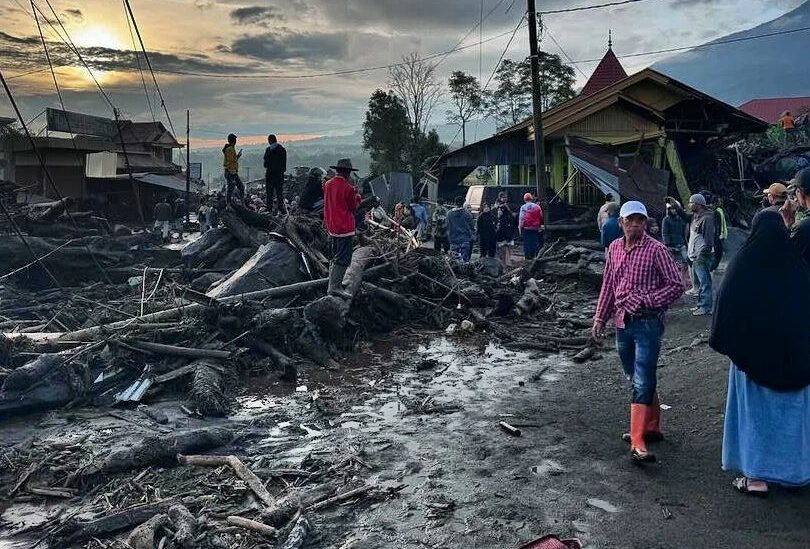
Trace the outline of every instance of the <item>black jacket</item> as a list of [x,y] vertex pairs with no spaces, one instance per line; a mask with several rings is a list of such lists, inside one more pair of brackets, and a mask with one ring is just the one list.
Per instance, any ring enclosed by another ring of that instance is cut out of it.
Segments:
[[479,238],[482,242],[496,241],[496,226],[495,213],[491,211],[489,212],[481,212],[478,217],[476,224],[476,227]]
[[286,172],[287,157],[285,148],[280,143],[273,143],[266,148],[264,155],[264,165],[266,172],[277,176],[282,175]]

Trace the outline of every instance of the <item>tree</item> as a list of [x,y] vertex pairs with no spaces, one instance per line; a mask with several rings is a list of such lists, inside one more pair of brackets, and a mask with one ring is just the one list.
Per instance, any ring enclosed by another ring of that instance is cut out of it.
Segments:
[[[496,120],[500,128],[520,123],[531,115],[532,103],[531,68],[529,59],[518,62],[505,58],[496,71],[494,78],[497,83],[496,89],[486,95],[487,110]],[[541,51],[538,55],[540,66],[540,97],[541,109],[545,111],[576,96],[573,86],[575,81],[573,68],[563,63],[559,56]]]
[[541,51],[538,55],[540,67],[541,93],[541,103],[543,111],[547,110],[576,96],[573,86],[575,79],[575,72],[572,67],[563,63],[559,56],[555,54],[551,54]]
[[489,114],[495,118],[499,128],[515,125],[527,118],[531,112],[531,80],[529,66],[526,62],[519,62],[509,59],[504,59],[498,67],[494,77],[497,84],[495,89],[487,94],[487,103]]
[[371,166],[372,174],[377,175],[397,171],[404,171],[407,167],[406,156],[412,137],[412,129],[408,119],[406,108],[398,97],[392,93],[377,89],[370,98],[363,128],[363,148],[369,152],[372,161]]
[[418,182],[421,178],[423,172],[431,168],[439,157],[448,151],[448,145],[441,143],[437,130],[433,129],[426,134],[420,131],[416,134],[411,142],[409,167],[414,182]]
[[441,86],[437,78],[436,71],[437,65],[422,59],[418,53],[414,52],[403,57],[401,63],[389,68],[389,85],[403,103],[406,109],[408,119],[411,123],[415,135],[426,132],[433,111],[441,96]]
[[462,71],[454,71],[449,80],[448,85],[452,101],[453,108],[447,111],[447,117],[448,121],[459,126],[462,134],[462,146],[466,145],[466,128],[467,122],[480,112],[483,104],[483,95],[480,83],[477,78]]

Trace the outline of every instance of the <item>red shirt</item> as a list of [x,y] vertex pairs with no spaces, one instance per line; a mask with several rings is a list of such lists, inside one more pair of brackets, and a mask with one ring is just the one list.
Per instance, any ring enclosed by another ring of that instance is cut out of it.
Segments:
[[624,314],[634,315],[643,310],[663,311],[682,295],[685,288],[679,267],[665,246],[645,233],[641,240],[625,251],[625,239],[621,238],[612,242],[608,249],[602,286],[596,310],[595,319],[605,324],[613,316],[616,328],[624,328]]
[[328,234],[334,237],[344,237],[354,235],[356,231],[355,218],[355,213],[361,201],[361,197],[347,179],[342,176],[338,175],[323,183],[324,195],[324,225]]

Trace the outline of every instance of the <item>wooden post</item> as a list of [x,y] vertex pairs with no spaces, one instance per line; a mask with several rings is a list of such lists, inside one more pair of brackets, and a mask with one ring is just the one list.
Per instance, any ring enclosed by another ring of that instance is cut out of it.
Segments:
[[542,120],[542,104],[539,67],[537,25],[536,15],[535,0],[527,0],[527,15],[529,31],[529,44],[532,86],[533,119],[534,135],[535,169],[535,180],[537,192],[537,196],[544,211],[546,224],[550,219],[546,199],[547,180],[546,182],[544,143]]

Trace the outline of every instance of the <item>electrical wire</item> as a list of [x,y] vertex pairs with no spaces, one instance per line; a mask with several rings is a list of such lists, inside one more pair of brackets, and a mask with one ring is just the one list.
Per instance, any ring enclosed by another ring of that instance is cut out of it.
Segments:
[[[641,52],[621,55],[617,55],[618,58],[630,58],[689,50],[698,49],[702,49],[722,45],[766,38],[791,34],[810,30],[810,26],[806,26],[797,28],[757,35],[727,39],[723,39],[703,44],[669,48],[651,51]],[[588,63],[602,61],[600,58],[573,61],[576,63]]]
[[[159,97],[173,135],[177,135],[175,130],[164,98],[153,69],[146,49],[133,11],[130,4],[129,0],[123,0],[127,11],[134,27],[139,42],[148,68],[152,76],[153,81]],[[48,2],[51,0],[45,0]]]
[[646,1],[648,0],[622,0],[618,1],[594,5],[569,8],[563,8],[555,10],[539,11],[538,15],[558,14],[563,13],[569,13],[603,8],[619,6]]
[[82,55],[79,49],[72,40],[61,19],[51,4],[49,0],[45,0],[57,22],[65,35],[64,39],[50,20],[35,3],[34,6],[39,13],[43,16],[43,18],[60,38],[73,52],[88,72],[100,93],[111,109],[115,110],[115,107],[111,99],[101,85],[90,67]]
[[[49,184],[51,189],[60,201],[64,201],[64,197],[59,190],[54,181],[35,142],[21,113],[11,90],[0,69],[0,80],[16,115],[20,122],[24,132],[43,172],[46,180]],[[98,261],[95,255],[86,243],[84,246],[97,267],[108,282],[112,284],[112,281],[104,268]],[[64,211],[74,227],[79,230],[78,224],[67,208]]]
[[48,70],[48,68],[37,68],[17,74],[6,77],[7,80],[11,80],[25,77],[30,75],[39,73],[44,72]]
[[126,5],[124,4],[125,17],[127,24],[133,47],[133,51],[142,83],[144,92],[149,110],[151,115],[152,121],[156,123],[156,118],[145,79],[143,70],[140,62],[140,58],[132,28],[126,9]]
[[548,25],[544,21],[544,28],[545,32],[554,43],[563,55],[569,62],[583,77],[587,79],[588,77],[582,70],[579,66],[578,63],[573,60],[563,48],[553,35]]

